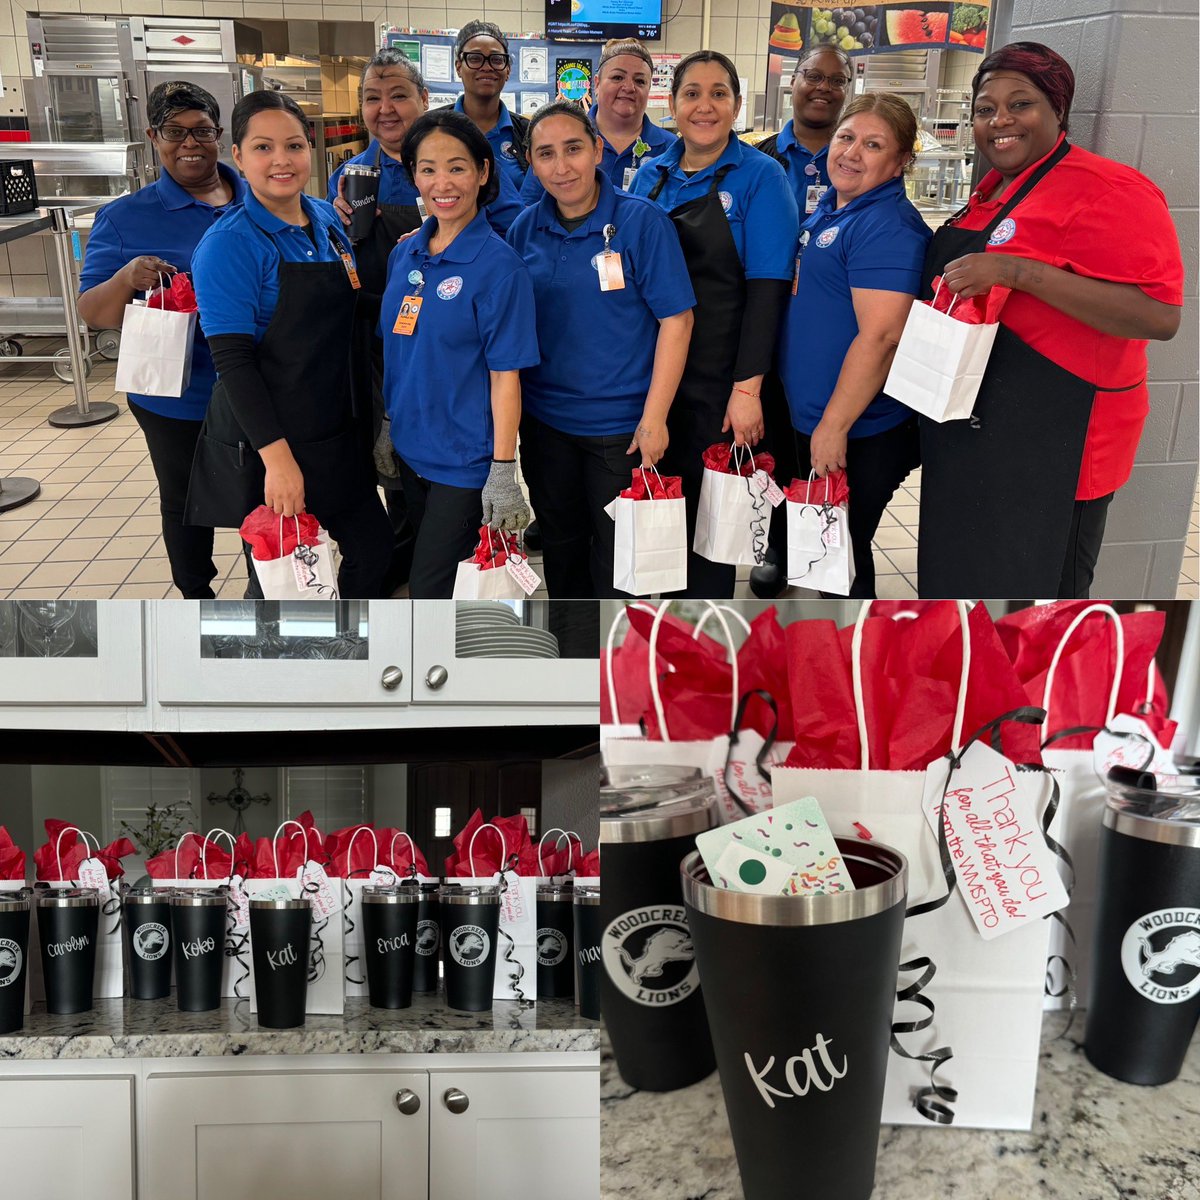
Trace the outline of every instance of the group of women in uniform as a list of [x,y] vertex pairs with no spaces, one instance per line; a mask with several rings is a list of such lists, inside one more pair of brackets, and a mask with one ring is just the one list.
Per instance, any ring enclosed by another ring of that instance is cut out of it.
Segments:
[[[201,315],[192,387],[182,400],[131,397],[159,478],[165,538],[176,584],[186,596],[212,595],[211,526],[235,526],[259,502],[284,516],[310,509],[341,545],[343,596],[389,595],[405,574],[413,597],[450,596],[457,563],[470,555],[482,524],[519,530],[531,516],[517,477],[517,452],[541,530],[546,588],[555,599],[612,595],[613,524],[602,510],[642,466],[680,477],[693,525],[706,447],[722,441],[755,448],[766,437],[789,475],[846,470],[859,596],[874,594],[871,538],[894,491],[916,463],[923,463],[918,582],[921,595],[1087,595],[1111,494],[1127,479],[1146,407],[1145,340],[1173,336],[1183,295],[1178,245],[1161,192],[1136,171],[1071,146],[1065,139],[1073,82],[1069,66],[1048,47],[1020,42],[987,56],[972,84],[975,142],[991,167],[966,207],[933,236],[906,196],[903,175],[915,156],[916,118],[901,99],[871,92],[846,103],[854,74],[841,52],[819,46],[801,59],[793,81],[793,119],[760,151],[732,132],[742,103],[734,64],[711,50],[687,55],[675,69],[670,103],[677,139],[645,119],[652,62],[638,42],[609,43],[600,61],[591,113],[557,101],[525,120],[499,99],[512,62],[498,28],[473,21],[459,33],[454,58],[465,92],[455,109],[431,111],[416,65],[387,50],[363,72],[363,117],[373,140],[358,160],[380,168],[378,213],[369,236],[351,246],[343,179],[334,175],[327,204],[304,195],[310,152],[304,115],[280,93],[251,93],[232,114],[233,155],[245,183],[216,162],[220,123],[212,98],[187,84],[162,85],[151,99],[151,128],[164,170],[156,186],[110,204],[98,217],[85,262],[81,310],[92,325],[116,325],[124,304],[174,270],[192,271]],[[914,297],[929,298],[934,275],[961,297],[1012,288],[973,420],[935,425],[883,394],[889,364]],[[687,596],[730,597],[735,570],[689,553]],[[775,526],[770,557],[757,583],[766,590],[788,582]]]

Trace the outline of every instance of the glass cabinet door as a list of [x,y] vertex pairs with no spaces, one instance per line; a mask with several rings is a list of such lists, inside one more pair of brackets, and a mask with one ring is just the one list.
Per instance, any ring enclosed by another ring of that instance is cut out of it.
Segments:
[[406,602],[328,601],[212,601],[192,602],[154,601],[157,697],[163,704],[399,704],[411,699],[409,672],[410,611]]
[[34,600],[30,601],[0,601],[0,704],[136,704],[145,700],[142,647],[142,606],[138,601],[105,601]]

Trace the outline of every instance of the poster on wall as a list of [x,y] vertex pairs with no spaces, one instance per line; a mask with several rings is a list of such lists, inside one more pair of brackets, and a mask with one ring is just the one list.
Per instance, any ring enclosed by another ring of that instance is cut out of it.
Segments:
[[555,58],[556,94],[557,98],[571,101],[582,105],[585,109],[590,107],[592,102],[591,91],[592,65],[591,60],[579,58]]
[[670,97],[671,84],[675,68],[682,57],[679,53],[662,54],[652,53],[653,72],[649,92],[648,105],[667,105]]
[[421,45],[418,41],[407,38],[400,34],[390,34],[386,43],[387,47],[398,50],[406,56],[409,60],[419,67],[421,66]]
[[545,48],[534,46],[520,47],[519,56],[519,83],[524,84],[548,84],[548,53]]
[[452,81],[452,49],[448,46],[426,44],[423,48],[422,72],[427,83],[448,83]]

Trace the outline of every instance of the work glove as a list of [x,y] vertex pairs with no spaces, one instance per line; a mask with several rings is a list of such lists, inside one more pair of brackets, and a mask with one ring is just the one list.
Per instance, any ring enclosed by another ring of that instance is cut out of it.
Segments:
[[530,510],[516,480],[516,461],[493,461],[481,495],[483,523],[497,530],[519,531],[527,525],[531,518]]
[[396,479],[400,478],[400,473],[390,433],[390,419],[384,415],[373,449],[374,462],[377,473],[385,478]]

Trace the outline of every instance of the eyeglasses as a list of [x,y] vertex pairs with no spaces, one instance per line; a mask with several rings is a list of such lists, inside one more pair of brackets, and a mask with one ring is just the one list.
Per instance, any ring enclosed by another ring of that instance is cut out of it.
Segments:
[[483,67],[485,61],[496,70],[500,70],[509,65],[511,60],[509,53],[495,52],[487,54],[477,51],[467,51],[460,55],[460,61],[473,70],[478,70]]
[[172,143],[181,143],[191,136],[199,143],[211,143],[217,140],[221,132],[219,127],[206,126],[191,128],[174,125],[164,125],[157,128],[158,135],[165,141]]
[[828,76],[819,71],[813,70],[804,70],[799,73],[807,84],[817,86],[824,82],[828,83],[831,89],[842,92],[852,82],[849,78],[840,75]]

